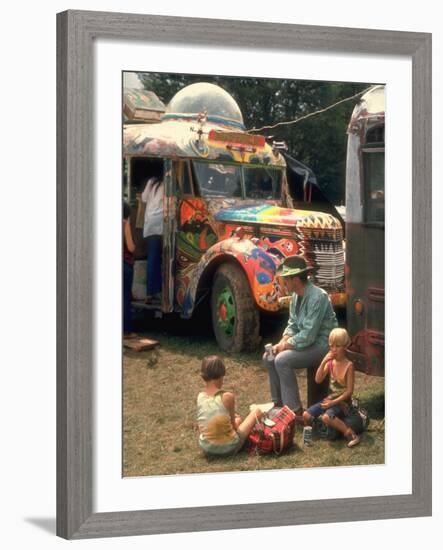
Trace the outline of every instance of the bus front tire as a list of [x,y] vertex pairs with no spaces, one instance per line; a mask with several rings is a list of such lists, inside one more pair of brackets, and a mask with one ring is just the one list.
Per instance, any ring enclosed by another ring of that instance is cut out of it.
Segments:
[[218,269],[214,278],[211,296],[211,310],[213,329],[219,347],[224,351],[230,352],[251,351],[256,349],[260,341],[259,332],[260,319],[259,312],[253,300],[248,282],[242,269],[234,264],[223,264]]

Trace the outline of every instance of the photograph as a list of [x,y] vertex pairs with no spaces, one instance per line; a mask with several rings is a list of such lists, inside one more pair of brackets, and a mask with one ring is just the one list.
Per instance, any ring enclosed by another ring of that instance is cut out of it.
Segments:
[[122,71],[122,450],[122,476],[129,477],[385,464],[385,87],[383,83],[351,82],[149,72]]
[[4,189],[13,199],[4,201],[3,346],[3,548],[59,550],[68,542],[85,550],[128,550],[271,549],[289,545],[304,549],[346,541],[360,550],[433,548],[443,525],[442,438],[437,412],[441,373],[432,344],[442,333],[443,247],[439,245],[443,185],[432,185],[443,175],[443,70],[443,30],[436,1],[399,5],[376,0],[369,5],[321,0],[301,5],[288,0],[271,5],[228,0],[223,3],[125,0],[34,3],[6,3],[3,12]]

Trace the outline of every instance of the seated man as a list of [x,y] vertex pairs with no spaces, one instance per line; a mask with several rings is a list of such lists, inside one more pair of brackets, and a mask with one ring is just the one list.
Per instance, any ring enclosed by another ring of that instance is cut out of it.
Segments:
[[288,292],[292,294],[289,311],[289,320],[280,342],[272,347],[273,358],[269,359],[266,353],[263,358],[264,364],[268,370],[271,390],[271,399],[279,406],[286,405],[299,415],[303,410],[301,404],[297,380],[293,369],[310,368],[317,369],[328,350],[328,339],[330,331],[338,326],[337,319],[328,295],[324,290],[311,283],[308,279],[308,273],[310,269],[303,258],[298,256],[292,256],[285,259],[278,269],[276,275],[281,277]]

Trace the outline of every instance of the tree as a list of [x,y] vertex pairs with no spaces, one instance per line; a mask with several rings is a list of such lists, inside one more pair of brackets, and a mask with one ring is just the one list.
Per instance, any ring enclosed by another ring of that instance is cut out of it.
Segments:
[[[234,97],[242,112],[246,128],[250,130],[284,121],[290,121],[323,108],[363,90],[370,86],[365,83],[348,83],[282,79],[265,79],[261,78],[157,73],[139,73],[139,78],[145,89],[152,90],[166,105],[178,91],[189,84],[205,81],[219,85]],[[336,203],[344,202],[345,192],[346,132],[348,122],[356,101],[354,100],[339,105],[330,110],[294,124],[261,131],[265,136],[273,136],[276,141],[284,140],[287,144],[289,153],[315,171],[319,184],[326,196]]]

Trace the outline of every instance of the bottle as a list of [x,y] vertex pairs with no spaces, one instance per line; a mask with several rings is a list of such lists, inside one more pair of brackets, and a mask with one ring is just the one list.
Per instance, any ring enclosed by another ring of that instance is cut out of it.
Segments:
[[311,445],[312,441],[312,427],[310,426],[304,426],[303,431],[303,443],[306,447],[307,446]]

